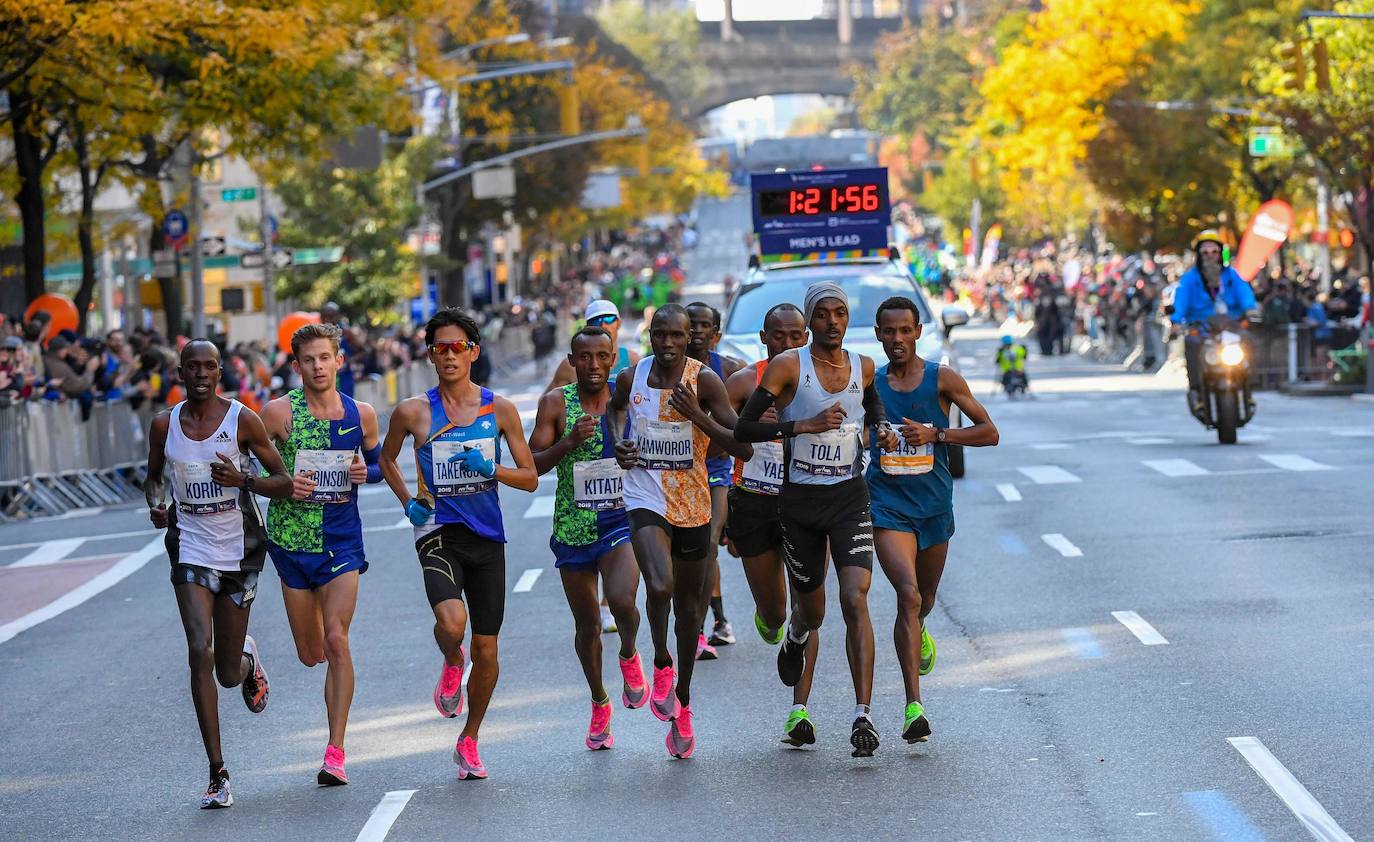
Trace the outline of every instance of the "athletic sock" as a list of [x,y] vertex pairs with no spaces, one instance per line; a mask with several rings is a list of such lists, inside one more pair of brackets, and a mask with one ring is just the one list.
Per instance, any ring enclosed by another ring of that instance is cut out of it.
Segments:
[[806,711],[806,704],[794,704],[791,709],[791,712]]
[[866,718],[870,718],[870,709],[869,705],[861,704],[856,704],[854,714],[854,719]]
[[603,699],[599,700],[593,697],[592,701],[594,705],[598,706],[602,706],[610,703],[610,698],[608,692]]
[[723,611],[723,596],[713,596],[710,601],[710,606],[714,617],[716,621],[723,621],[725,618]]
[[804,645],[809,638],[809,631],[803,634],[799,637],[795,635],[790,625],[789,624],[786,634],[787,640],[796,645]]

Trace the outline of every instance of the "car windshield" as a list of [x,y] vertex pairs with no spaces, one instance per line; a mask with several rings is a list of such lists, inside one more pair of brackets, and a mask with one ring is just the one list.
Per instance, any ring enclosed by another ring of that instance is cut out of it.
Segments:
[[826,280],[835,281],[844,289],[849,299],[850,328],[873,327],[878,304],[891,296],[905,296],[914,300],[920,310],[923,324],[934,322],[925,300],[910,279],[898,274],[862,273],[845,274],[827,278],[823,275],[808,272],[803,276],[787,278],[771,278],[742,290],[729,315],[724,334],[750,333],[760,330],[765,313],[777,303],[790,302],[800,308],[804,305],[805,291],[811,284]]

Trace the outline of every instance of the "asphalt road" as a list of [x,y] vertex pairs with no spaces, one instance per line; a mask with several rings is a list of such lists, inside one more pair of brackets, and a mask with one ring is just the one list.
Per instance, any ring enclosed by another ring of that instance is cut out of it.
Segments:
[[[935,735],[922,746],[899,741],[903,696],[890,636],[896,603],[879,573],[870,598],[879,644],[873,715],[884,741],[875,758],[852,760],[846,736],[852,701],[837,609],[830,613],[811,707],[820,735],[815,750],[789,751],[777,743],[791,697],[775,678],[775,652],[752,632],[751,605],[738,562],[723,556],[724,598],[740,642],[696,671],[696,757],[674,762],[664,752],[665,726],[644,710],[615,709],[616,749],[592,754],[583,747],[589,700],[572,649],[572,627],[547,545],[553,484],[532,495],[504,490],[509,591],[499,686],[481,738],[490,780],[459,783],[450,756],[461,722],[440,719],[430,698],[438,667],[420,575],[399,505],[384,491],[362,497],[369,559],[352,636],[359,683],[347,741],[351,786],[322,791],[313,782],[326,738],[320,669],[296,662],[273,571],[265,572],[251,624],[273,681],[269,709],[253,717],[232,690],[221,695],[225,745],[237,806],[213,813],[196,809],[206,770],[187,689],[184,643],[158,540],[138,508],[0,527],[0,807],[6,839],[370,839],[399,804],[387,839],[829,838],[971,840],[1306,839],[1302,816],[1327,839],[1374,837],[1369,689],[1374,683],[1374,574],[1369,492],[1374,460],[1374,405],[1262,395],[1257,419],[1227,448],[1187,416],[1175,378],[1123,375],[1078,359],[1031,356],[1032,400],[987,399],[1003,438],[998,448],[968,453],[969,476],[956,485],[957,532],[931,628],[940,648],[937,669],[922,685]],[[14,624],[106,571],[128,572],[108,589],[5,640]],[[994,329],[964,330],[957,352],[967,374],[988,374]],[[528,591],[513,592],[526,571],[540,571]],[[534,391],[515,387],[522,407],[532,408]],[[607,684],[617,676],[608,637]],[[987,397],[991,384],[975,375],[975,392]]]

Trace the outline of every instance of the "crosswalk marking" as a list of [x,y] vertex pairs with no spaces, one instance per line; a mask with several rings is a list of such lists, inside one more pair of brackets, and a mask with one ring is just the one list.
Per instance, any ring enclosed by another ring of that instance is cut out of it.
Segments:
[[1022,500],[1022,496],[1016,486],[1011,483],[1000,483],[996,485],[996,489],[1006,502],[1018,502]]
[[1082,557],[1084,553],[1065,536],[1059,533],[1050,533],[1041,535],[1042,541],[1065,557]]
[[555,496],[551,495],[541,495],[534,498],[531,504],[525,512],[523,517],[527,519],[544,518],[551,518],[554,513]]
[[1113,611],[1111,615],[1120,622],[1138,638],[1142,644],[1149,646],[1158,645],[1167,645],[1168,641],[1149,623],[1145,620],[1136,611]]
[[1276,467],[1286,470],[1300,472],[1333,470],[1332,466],[1317,462],[1306,457],[1294,454],[1263,454],[1260,458]]
[[52,564],[60,561],[68,556],[87,539],[81,538],[46,541],[23,557],[13,563],[10,567],[26,567]]
[[542,568],[531,568],[524,571],[513,588],[513,592],[517,593],[521,593],[530,591],[542,573]]
[[1031,449],[1038,450],[1063,450],[1068,449],[1072,446],[1068,443],[1058,442],[1046,442],[1042,443],[1037,443],[1029,445]]
[[1154,460],[1144,460],[1143,464],[1160,473],[1170,477],[1196,476],[1208,474],[1208,470],[1186,459],[1178,458],[1174,459]]
[[1019,471],[1037,484],[1064,484],[1081,482],[1081,478],[1056,465],[1035,465],[1019,467]]

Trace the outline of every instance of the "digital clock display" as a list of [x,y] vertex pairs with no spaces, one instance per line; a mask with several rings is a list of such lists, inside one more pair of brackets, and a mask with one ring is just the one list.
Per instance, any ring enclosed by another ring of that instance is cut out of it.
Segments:
[[802,186],[785,189],[763,190],[758,193],[759,215],[764,218],[825,216],[835,214],[849,214],[872,213],[880,211],[882,198],[879,183],[850,183],[831,186]]

